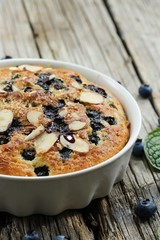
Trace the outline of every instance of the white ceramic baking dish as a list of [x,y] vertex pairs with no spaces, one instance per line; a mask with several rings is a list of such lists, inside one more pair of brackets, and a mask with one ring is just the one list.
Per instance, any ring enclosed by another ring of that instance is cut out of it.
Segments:
[[114,156],[108,160],[90,168],[76,172],[54,176],[42,177],[20,177],[0,175],[0,211],[5,211],[18,216],[25,216],[37,213],[51,215],[55,215],[65,210],[82,208],[88,205],[92,199],[103,197],[110,193],[115,183],[123,178],[129,162],[133,145],[137,138],[141,127],[141,116],[139,108],[136,102],[129,92],[122,86],[114,80],[103,74],[93,70],[74,64],[58,61],[39,59],[13,59],[7,60],[0,61],[0,67],[14,66],[23,64],[38,65],[42,65],[48,67],[70,69],[78,72],[83,75],[89,80],[99,84],[105,87],[115,95],[116,95],[123,105],[130,122],[130,137],[128,142],[122,150]]

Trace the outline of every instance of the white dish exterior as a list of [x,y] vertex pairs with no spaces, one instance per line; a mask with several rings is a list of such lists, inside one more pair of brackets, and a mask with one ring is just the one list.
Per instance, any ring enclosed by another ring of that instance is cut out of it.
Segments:
[[1,194],[0,201],[0,211],[5,211],[18,216],[25,216],[38,213],[40,214],[55,215],[60,213],[68,209],[76,209],[86,207],[93,199],[103,197],[110,193],[114,184],[122,179],[126,171],[134,143],[138,136],[141,126],[141,114],[138,106],[136,102],[129,92],[122,86],[114,80],[103,74],[98,72],[75,64],[58,61],[42,59],[12,59],[10,60],[4,60],[0,61],[0,67],[16,66],[26,64],[57,68],[63,68],[75,71],[85,76],[88,80],[99,84],[105,87],[115,95],[121,102],[127,114],[130,124],[130,137],[128,142],[122,150],[114,156],[108,160],[90,168],[76,172],[54,176],[42,177],[19,177],[3,175],[0,175],[0,190]]

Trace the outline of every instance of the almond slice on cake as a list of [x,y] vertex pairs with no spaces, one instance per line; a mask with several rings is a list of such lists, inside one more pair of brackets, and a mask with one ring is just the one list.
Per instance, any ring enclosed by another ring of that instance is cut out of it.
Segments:
[[57,133],[49,133],[46,132],[42,133],[39,137],[35,139],[35,144],[36,152],[39,153],[44,153],[48,151],[54,144],[57,141],[58,137]]
[[20,65],[18,68],[21,70],[27,70],[31,72],[36,73],[43,69],[43,67],[30,65]]
[[61,135],[60,137],[60,141],[63,146],[68,148],[74,151],[81,152],[83,152],[84,153],[89,151],[89,147],[88,143],[83,140],[83,139],[75,137],[76,136],[69,136],[71,135],[65,136]]
[[11,124],[13,120],[13,112],[11,110],[7,109],[4,109],[0,111],[0,132],[3,132],[7,130]]
[[86,124],[86,122],[76,121],[74,121],[69,124],[69,129],[74,131],[79,130],[83,128],[84,128],[84,127]]
[[95,92],[86,91],[82,91],[80,95],[80,101],[83,102],[94,104],[99,104],[103,102],[103,97],[99,94]]
[[30,134],[26,136],[25,141],[31,140],[37,137],[38,136],[42,133],[43,133],[45,129],[44,130],[44,126],[40,125],[40,126],[33,130]]
[[35,126],[37,126],[37,125],[39,122],[39,117],[43,114],[41,112],[34,110],[32,110],[27,113],[27,118],[29,122]]

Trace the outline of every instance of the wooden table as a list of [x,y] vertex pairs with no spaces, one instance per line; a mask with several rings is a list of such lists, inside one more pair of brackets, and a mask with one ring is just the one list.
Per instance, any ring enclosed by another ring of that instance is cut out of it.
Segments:
[[[160,0],[60,0],[0,0],[0,56],[9,55],[13,57],[27,57],[57,59],[77,63],[97,70],[111,76],[122,83],[132,94],[138,103],[142,113],[143,119],[143,123],[139,137],[144,138],[148,132],[154,129],[158,126],[158,117],[160,110]],[[39,215],[20,218],[7,214],[0,214],[0,240],[16,240],[23,239],[23,234],[31,229],[35,229],[39,234],[41,239],[50,240],[52,236],[61,234],[71,238],[69,240],[119,240],[123,239],[132,240],[151,240],[158,239],[157,230],[160,225],[160,215],[157,211],[154,218],[143,222],[137,219],[133,213],[134,204],[140,199],[153,197],[160,210],[160,173],[149,166],[145,158],[139,159],[132,157],[126,174],[123,181],[115,185],[110,195],[102,199],[94,200],[87,208],[80,210],[73,210],[67,211],[57,216],[45,216]],[[138,94],[138,89],[142,82],[148,84],[153,88],[153,94],[152,99],[142,99]]]

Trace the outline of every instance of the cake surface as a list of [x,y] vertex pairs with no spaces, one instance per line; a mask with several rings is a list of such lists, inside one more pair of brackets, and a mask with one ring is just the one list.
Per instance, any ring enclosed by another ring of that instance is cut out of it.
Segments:
[[61,174],[77,171],[93,166],[110,158],[120,151],[128,141],[129,135],[129,123],[122,106],[118,99],[105,89],[89,81],[79,74],[72,71],[61,69],[46,68],[39,66],[22,65],[17,67],[1,68],[0,71],[0,174],[19,176],[45,176]]

